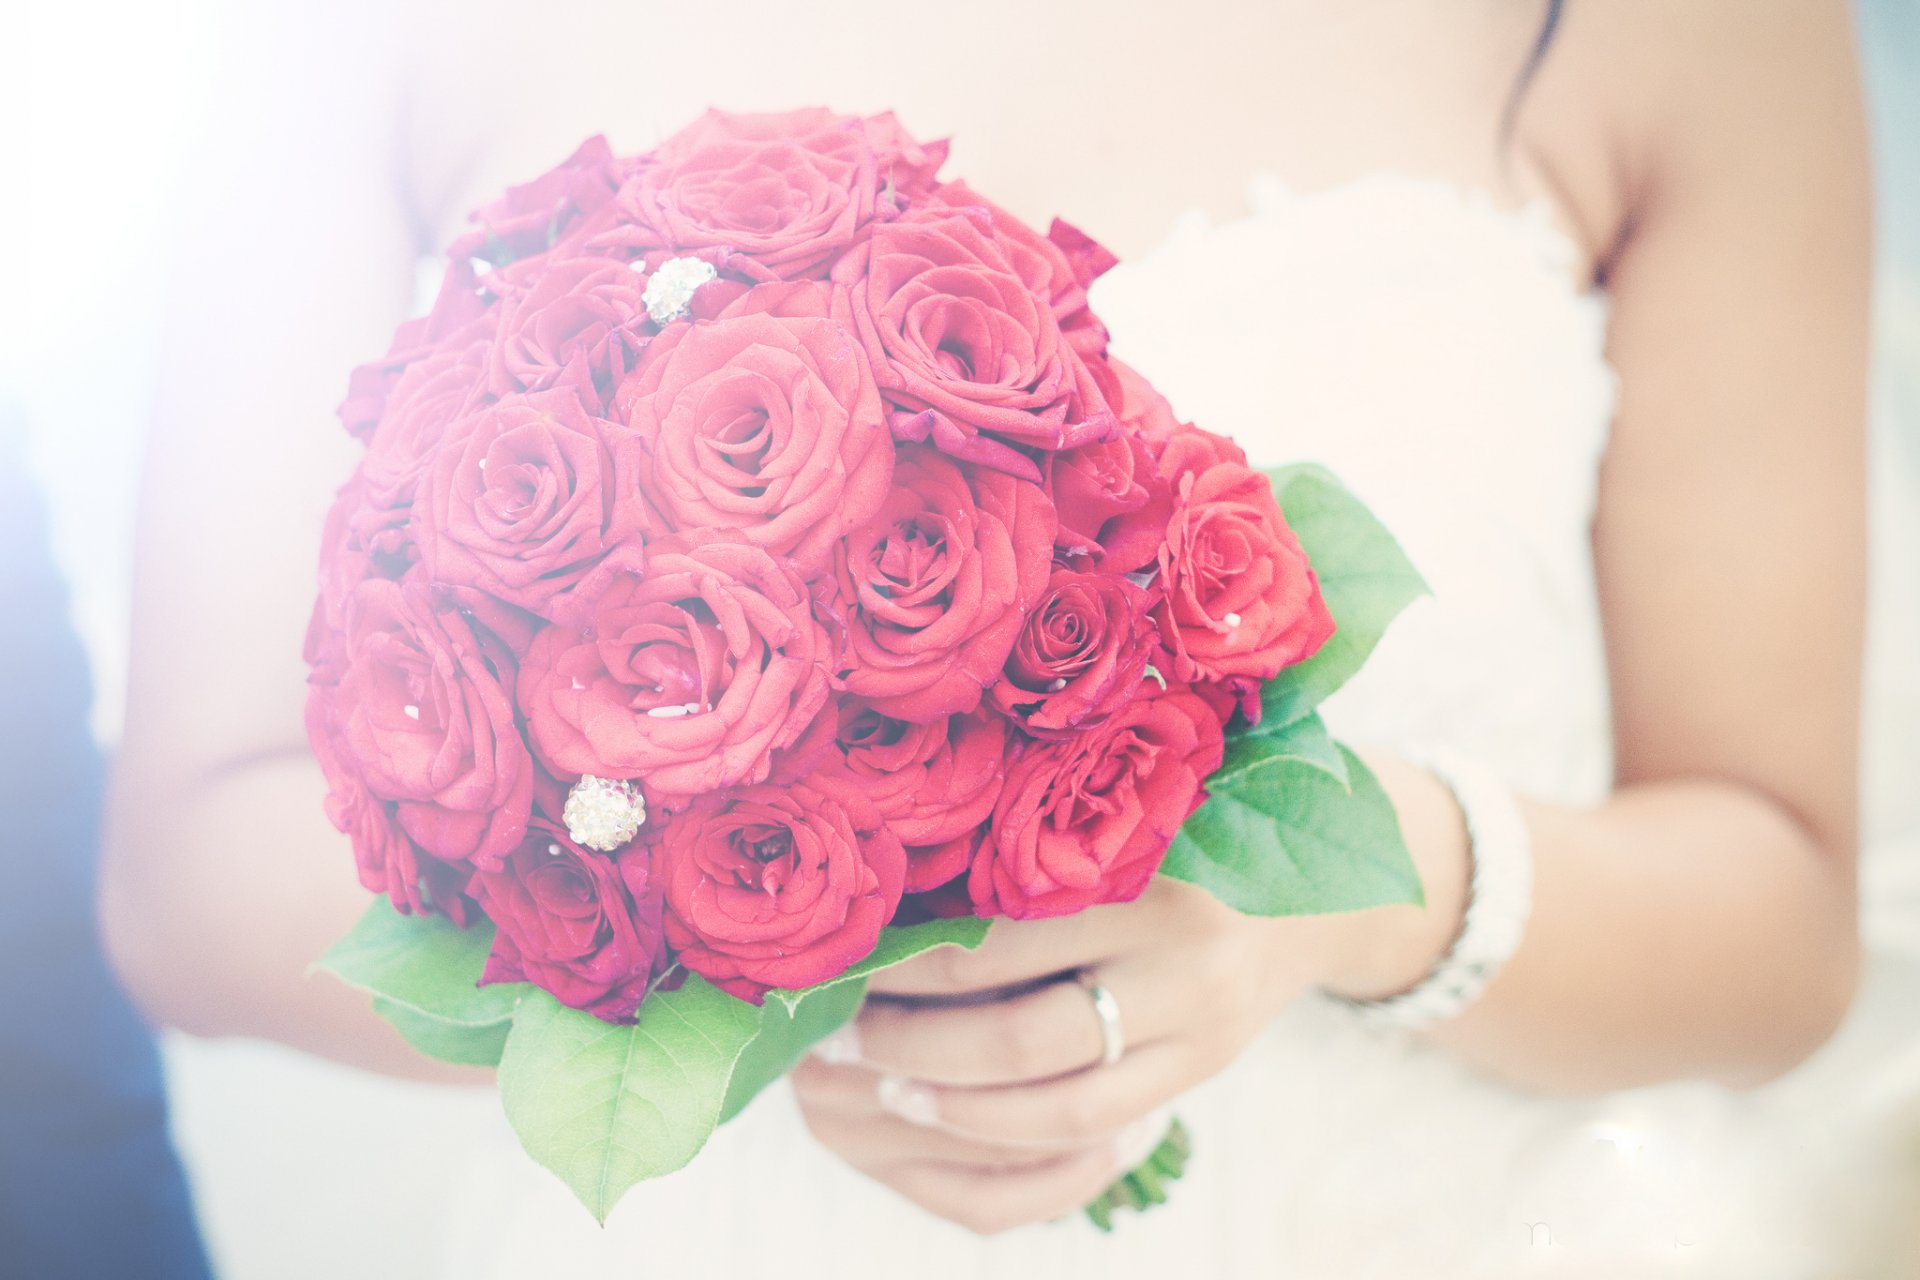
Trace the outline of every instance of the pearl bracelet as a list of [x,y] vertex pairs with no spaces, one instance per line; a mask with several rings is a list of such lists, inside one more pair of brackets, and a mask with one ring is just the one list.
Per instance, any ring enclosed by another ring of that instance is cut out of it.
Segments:
[[1461,931],[1450,949],[1418,984],[1403,993],[1375,1000],[1339,999],[1367,1025],[1406,1031],[1417,1030],[1457,1016],[1473,1004],[1519,947],[1532,906],[1533,862],[1530,834],[1511,790],[1493,770],[1481,762],[1450,752],[1433,751],[1411,756],[1413,762],[1424,766],[1452,791],[1465,819],[1473,867]]

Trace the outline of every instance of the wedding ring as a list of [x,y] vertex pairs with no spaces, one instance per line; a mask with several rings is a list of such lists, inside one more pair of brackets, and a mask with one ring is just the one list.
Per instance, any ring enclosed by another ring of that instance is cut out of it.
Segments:
[[1125,1050],[1125,1040],[1119,1005],[1112,993],[1096,981],[1091,973],[1083,970],[1076,975],[1078,982],[1091,998],[1094,1011],[1099,1019],[1102,1040],[1101,1066],[1111,1066],[1120,1060]]

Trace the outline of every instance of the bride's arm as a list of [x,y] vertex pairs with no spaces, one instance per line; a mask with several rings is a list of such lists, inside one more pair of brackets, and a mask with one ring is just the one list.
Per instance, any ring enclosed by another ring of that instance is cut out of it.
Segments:
[[302,639],[313,596],[320,521],[334,489],[353,467],[353,447],[332,416],[349,366],[381,350],[407,307],[417,245],[397,176],[401,110],[391,91],[392,42],[370,38],[389,18],[348,3],[303,17],[276,5],[282,30],[229,32],[231,45],[256,54],[217,86],[225,110],[186,189],[139,520],[129,703],[116,772],[101,890],[104,935],[124,981],[153,1020],[201,1034],[265,1036],[353,1062],[401,1072],[449,1075],[410,1050],[357,993],[307,968],[367,905],[344,841],[321,816],[322,783],[302,734]]
[[1522,1083],[1554,1088],[1599,1088],[1682,1075],[1754,1082],[1786,1069],[1824,1041],[1849,1004],[1857,963],[1854,860],[1864,573],[1864,409],[1869,237],[1864,129],[1845,5],[1769,2],[1761,5],[1571,5],[1566,74],[1604,86],[1610,65],[1646,64],[1613,114],[1629,210],[1625,240],[1608,270],[1615,305],[1610,354],[1622,378],[1622,401],[1602,479],[1594,539],[1612,681],[1617,794],[1591,813],[1536,805],[1528,814],[1539,853],[1535,913],[1526,944],[1481,1004],[1437,1037],[1466,1059]]

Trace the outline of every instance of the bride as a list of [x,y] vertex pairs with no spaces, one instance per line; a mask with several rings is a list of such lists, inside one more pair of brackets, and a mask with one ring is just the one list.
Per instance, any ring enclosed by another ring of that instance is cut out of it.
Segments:
[[[456,1083],[467,1074],[418,1059],[356,994],[307,969],[365,906],[301,733],[302,646],[322,511],[353,459],[328,410],[409,305],[415,263],[454,235],[464,212],[603,129],[622,152],[645,148],[704,108],[896,110],[919,137],[955,136],[952,172],[1032,222],[1062,212],[1124,259],[1094,294],[1117,350],[1204,427],[1236,437],[1257,464],[1323,459],[1393,527],[1434,588],[1327,713],[1382,773],[1427,886],[1427,904],[1318,920],[1248,920],[1175,883],[1070,920],[999,924],[976,955],[930,955],[883,977],[863,1017],[729,1128],[689,1171],[637,1189],[603,1233],[514,1147],[484,1097],[383,1085],[271,1056],[244,1070],[190,1048],[177,1061],[191,1131],[197,1077],[277,1092],[269,1109],[317,1117],[245,1220],[213,1221],[215,1240],[274,1276],[302,1275],[298,1239],[350,1241],[365,1274],[954,1275],[1502,1275],[1543,1249],[1577,1266],[1670,1260],[1691,1248],[1751,1249],[1755,1277],[1788,1259],[1793,1232],[1717,1163],[1743,1087],[1782,1075],[1826,1041],[1849,1006],[1860,963],[1854,872],[1862,592],[1867,175],[1848,14],[1842,3],[1456,0],[1114,2],[985,0],[954,10],[847,0],[574,6],[540,14],[491,2],[395,11],[366,1],[254,15],[223,122],[196,187],[142,517],[132,682],[103,912],[121,971],[154,1018],[199,1036],[263,1038],[376,1072]],[[1055,1225],[1158,1137],[1174,1100],[1197,1142],[1190,1178],[1114,1240]],[[1126,1052],[1103,1066],[1103,1023],[1079,984],[1027,980],[1089,969],[1118,1005]],[[217,1168],[220,1142],[201,1133],[187,1153]],[[233,1133],[235,1152],[287,1146]]]

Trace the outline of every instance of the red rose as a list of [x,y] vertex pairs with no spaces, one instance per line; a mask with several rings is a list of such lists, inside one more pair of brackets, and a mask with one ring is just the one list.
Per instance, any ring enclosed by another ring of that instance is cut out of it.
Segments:
[[949,895],[956,909],[932,912],[935,916],[955,917],[973,914],[966,895],[965,876],[986,835],[984,822],[980,827],[937,845],[908,847],[906,851],[907,863],[906,887],[909,894],[926,894],[946,886],[952,891]]
[[1186,691],[1153,689],[1120,710],[1098,731],[1033,745],[1012,765],[988,837],[971,866],[968,889],[978,915],[1034,918],[1072,914],[1095,904],[1135,899],[1158,868],[1178,828],[1204,798],[1203,781],[1220,766],[1224,746],[1220,724],[1204,702]]
[[[1050,225],[1047,240],[1063,255],[1082,291],[1088,289],[1094,281],[1119,264],[1117,256],[1079,229],[1056,217]],[[1076,327],[1074,315],[1070,314],[1063,319],[1063,327],[1072,332]],[[1098,325],[1097,318],[1089,317],[1094,325]]]
[[874,217],[882,191],[873,142],[863,121],[819,109],[767,115],[737,114],[711,110],[661,145],[620,192],[620,207],[641,240],[651,239],[661,248],[710,257],[729,270],[756,280],[813,278],[823,275],[833,259],[860,236]]
[[477,590],[546,617],[554,598],[578,582],[630,531],[645,523],[637,498],[617,502],[607,435],[613,429],[587,412],[573,388],[503,399],[461,422],[437,452],[414,514],[414,530],[426,570],[435,582]]
[[1123,576],[1055,569],[1046,592],[1027,618],[1005,667],[1005,679],[991,688],[991,701],[1036,737],[1051,737],[1093,727],[1141,694],[1147,665],[1158,639],[1150,614],[1154,599]]
[[635,353],[646,345],[649,321],[643,299],[646,279],[625,261],[596,256],[581,256],[552,261],[545,257],[504,269],[497,284],[504,293],[487,365],[487,389],[496,396],[548,388],[570,379],[586,397],[603,398],[626,372]]
[[420,874],[421,855],[394,819],[393,806],[370,795],[355,763],[342,754],[326,700],[310,691],[306,709],[306,723],[310,741],[329,789],[323,807],[334,829],[349,837],[361,885],[371,892],[387,894],[398,911],[413,915],[429,909]]
[[795,741],[827,699],[828,642],[798,576],[760,549],[716,530],[661,540],[647,548],[645,572],[624,571],[602,576],[576,594],[570,625],[550,627],[535,637],[522,665],[517,692],[532,743],[544,764],[558,775],[640,778],[651,794],[692,795],[767,777],[771,753]]
[[[356,475],[339,491],[324,523],[319,571],[320,591],[310,617],[303,654],[311,667],[339,668],[346,603],[360,583],[369,579],[402,580],[410,574],[424,583],[432,583],[425,571],[414,572],[421,550],[413,540],[412,507],[377,507],[367,502],[364,482]],[[539,623],[536,616],[480,590],[433,583],[439,604],[457,608],[478,628],[486,630],[516,656],[524,651]]]
[[319,565],[319,595],[310,622],[305,654],[310,665],[320,665],[322,650],[338,649],[338,630],[343,624],[346,600],[362,581],[372,578],[400,579],[418,558],[406,525],[410,509],[377,507],[369,500],[366,482],[357,472],[336,494],[323,524]]
[[411,506],[421,480],[452,425],[486,402],[480,383],[484,367],[484,349],[477,343],[443,348],[413,364],[399,378],[388,401],[386,411],[371,435],[359,472],[366,489],[369,518],[384,522],[389,511],[405,511]]
[[1093,280],[1117,263],[1117,259],[1082,232],[1056,219],[1047,237],[979,195],[963,182],[956,181],[940,186],[933,199],[947,206],[984,208],[991,214],[993,235],[1013,269],[1031,291],[1047,301],[1065,337],[1082,356],[1090,361],[1106,353],[1108,332],[1089,307],[1087,288]]
[[947,159],[950,144],[944,140],[922,144],[909,135],[891,111],[867,118],[863,123],[870,143],[874,148],[881,181],[883,201],[890,195],[899,206],[924,200],[935,191],[937,172]]
[[619,388],[614,412],[633,429],[630,445],[621,452],[622,490],[640,490],[672,529],[726,528],[809,571],[827,566],[834,543],[878,510],[892,475],[893,449],[872,375],[857,345],[826,316],[826,286],[802,286],[814,302],[797,299],[789,286],[756,288],[713,322],[672,326],[653,343],[636,373]]
[[896,409],[892,429],[899,440],[929,441],[951,456],[1038,481],[1038,467],[1020,448],[1057,450],[1109,435],[1115,426],[1091,374],[1063,336],[1046,300],[1035,295],[994,237],[992,215],[984,208],[943,208],[934,206],[877,227],[869,241],[836,264],[834,277],[849,286],[841,316],[863,343],[882,390]]
[[879,513],[837,547],[836,577],[847,624],[844,687],[883,714],[908,721],[925,721],[973,709],[1005,663],[1026,613],[1045,588],[1055,527],[1053,507],[1039,486],[993,470],[966,468],[930,448],[908,446],[900,449],[892,489]]
[[1145,569],[1155,562],[1172,510],[1171,487],[1159,473],[1143,438],[1130,429],[1115,438],[1091,443],[1048,456],[1047,484],[1059,518],[1057,545],[1068,558],[1087,556],[1086,564],[1114,573],[1129,573]]
[[1246,465],[1244,454],[1229,440],[1188,426],[1172,436],[1160,457],[1160,470],[1174,488],[1175,511],[1157,560],[1164,598],[1158,614],[1162,638],[1174,656],[1175,675],[1182,681],[1269,680],[1284,668],[1312,656],[1333,632],[1334,624],[1306,554],[1282,515],[1268,478]]
[[394,802],[399,827],[425,852],[448,861],[495,865],[518,844],[527,827],[534,769],[516,725],[512,700],[513,660],[503,645],[420,582],[363,581],[347,599],[334,661],[316,670],[309,694],[307,724],[321,759],[347,762],[374,798]]
[[840,800],[805,787],[757,786],[727,794],[705,796],[668,820],[654,842],[623,854],[622,864],[649,853],[666,894],[666,932],[680,962],[724,990],[759,1004],[769,988],[801,988],[835,977],[870,953],[902,896],[906,857],[900,845],[873,813],[858,813]]
[[1104,364],[1110,376],[1110,401],[1126,434],[1139,436],[1156,456],[1171,437],[1183,426],[1167,400],[1138,373],[1121,361],[1109,358]]
[[487,304],[470,265],[460,260],[449,267],[430,313],[400,324],[385,356],[356,368],[350,375],[348,395],[337,411],[349,433],[360,439],[369,438],[388,411],[389,402],[403,374],[415,362],[431,355],[461,350],[487,341]]
[[886,717],[855,699],[843,699],[834,711],[836,757],[810,775],[809,786],[838,795],[853,795],[876,808],[896,836],[907,846],[926,846],[942,843],[975,829],[986,820],[999,793],[1001,771],[1007,743],[1006,725],[997,715],[979,712],[915,724]]
[[619,165],[603,136],[590,137],[567,159],[539,178],[509,188],[501,198],[469,215],[477,226],[452,242],[448,255],[459,263],[473,257],[498,265],[548,249],[580,216],[593,213],[612,203],[618,183]]
[[536,818],[522,843],[497,870],[476,873],[468,891],[498,929],[479,984],[528,981],[553,995],[561,1003],[612,1021],[631,1018],[664,960],[661,895],[639,866],[626,879],[612,859],[574,844],[563,827]]

